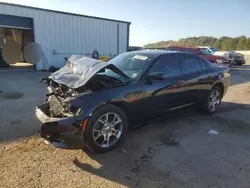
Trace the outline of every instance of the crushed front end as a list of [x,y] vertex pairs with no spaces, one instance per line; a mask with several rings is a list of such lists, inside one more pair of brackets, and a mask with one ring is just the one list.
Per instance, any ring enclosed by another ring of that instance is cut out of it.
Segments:
[[50,142],[63,142],[68,139],[76,138],[82,140],[83,140],[82,127],[83,122],[76,119],[76,116],[81,113],[81,109],[72,106],[65,102],[65,99],[60,92],[58,87],[56,91],[52,91],[52,87],[48,87],[49,92],[46,97],[44,104],[42,104],[36,107],[36,117],[42,122],[41,129],[41,136]]
[[[62,142],[69,137],[79,137],[83,141],[83,133],[88,121],[88,119],[97,105],[103,103],[102,97],[98,97],[97,93],[108,88],[121,86],[128,83],[128,79],[125,74],[113,65],[89,58],[82,56],[76,56],[74,55],[69,58],[65,66],[53,73],[49,76],[41,80],[44,84],[48,85],[48,93],[43,104],[36,107],[36,117],[42,122],[41,131],[41,136],[51,142]],[[111,76],[105,75],[104,72],[112,72],[112,75],[116,74],[118,78],[115,78]]]

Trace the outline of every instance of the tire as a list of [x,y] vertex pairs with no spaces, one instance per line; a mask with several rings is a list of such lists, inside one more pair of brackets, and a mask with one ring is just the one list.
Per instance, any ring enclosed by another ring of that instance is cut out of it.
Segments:
[[[222,89],[222,88],[218,86],[214,86],[209,93],[209,94],[206,98],[204,102],[203,108],[203,112],[207,114],[213,114],[217,112],[220,106],[222,97],[223,96]],[[216,96],[219,92],[218,98],[217,96],[216,101],[215,98],[211,99],[216,92]],[[214,100],[214,102],[213,104],[211,100]]]
[[127,118],[124,112],[118,107],[114,105],[109,104],[101,107],[96,110],[91,117],[88,122],[85,132],[85,144],[91,151],[96,152],[106,152],[111,150],[114,148],[120,143],[124,136],[127,130]]

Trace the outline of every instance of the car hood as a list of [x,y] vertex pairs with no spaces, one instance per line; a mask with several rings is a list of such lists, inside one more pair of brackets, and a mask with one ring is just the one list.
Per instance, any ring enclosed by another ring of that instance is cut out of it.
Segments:
[[96,74],[100,71],[105,68],[109,68],[116,73],[124,77],[128,78],[125,74],[112,64],[98,60],[93,59],[85,56],[72,55],[68,60],[65,66],[50,75],[48,78],[59,84],[65,85],[66,86],[72,89],[75,89],[80,87],[84,85]]

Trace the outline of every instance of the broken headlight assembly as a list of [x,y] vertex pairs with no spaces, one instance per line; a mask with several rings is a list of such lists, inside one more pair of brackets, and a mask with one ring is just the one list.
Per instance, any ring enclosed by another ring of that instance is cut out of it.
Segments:
[[78,115],[82,113],[82,109],[73,105],[68,102],[63,104],[65,113],[72,115]]

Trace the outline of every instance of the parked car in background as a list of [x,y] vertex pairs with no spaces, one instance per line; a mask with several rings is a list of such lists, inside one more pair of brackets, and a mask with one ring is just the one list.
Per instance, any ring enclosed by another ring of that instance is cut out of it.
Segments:
[[212,53],[206,48],[191,46],[170,46],[165,49],[172,51],[177,51],[184,52],[201,56],[206,59],[213,63],[223,64],[228,66],[229,64],[229,60],[223,56],[215,55]]
[[222,98],[225,94],[230,84],[230,76],[229,69],[219,65],[211,63],[205,59],[195,55],[177,52],[173,52],[164,50],[143,50],[139,51],[129,52],[118,55],[106,63],[86,57],[76,56],[72,56],[64,67],[45,78],[41,81],[49,85],[48,90],[44,104],[37,106],[36,111],[36,116],[42,123],[41,132],[41,136],[51,142],[64,142],[66,137],[73,136],[79,136],[79,142],[82,142],[93,151],[101,152],[105,152],[115,147],[121,140],[124,136],[126,131],[140,124],[161,118],[174,113],[196,107],[202,108],[205,113],[212,114],[216,112],[219,108]]
[[205,48],[213,54],[216,55],[224,56],[225,57],[229,60],[231,66],[232,65],[240,65],[245,64],[245,62],[244,55],[236,52],[234,51],[221,51],[214,47],[210,46],[199,46],[199,48]]
[[240,53],[233,51],[228,51],[233,54],[234,54],[234,60],[230,63],[233,65],[242,65],[246,63],[245,58],[244,60],[244,55]]

